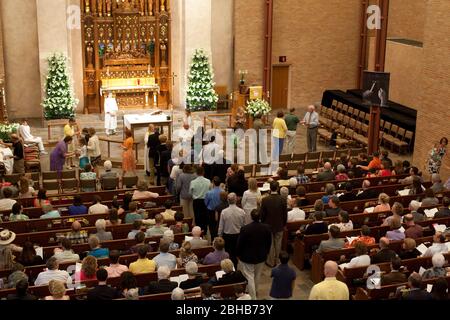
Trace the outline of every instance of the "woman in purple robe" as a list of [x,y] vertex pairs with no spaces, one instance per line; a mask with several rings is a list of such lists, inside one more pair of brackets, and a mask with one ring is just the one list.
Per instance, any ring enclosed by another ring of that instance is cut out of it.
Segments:
[[63,165],[64,167],[66,157],[69,157],[74,156],[74,152],[68,152],[68,144],[72,143],[72,139],[74,139],[70,136],[66,136],[64,139],[57,143],[56,147],[55,148],[51,153],[50,158],[50,170],[53,171],[57,171],[59,174],[63,169]]

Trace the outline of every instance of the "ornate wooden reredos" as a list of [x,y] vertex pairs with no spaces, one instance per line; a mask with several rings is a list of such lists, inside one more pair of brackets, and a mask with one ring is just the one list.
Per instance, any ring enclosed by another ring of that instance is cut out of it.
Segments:
[[103,109],[103,99],[104,89],[113,83],[120,88],[127,88],[127,90],[112,90],[115,94],[121,108],[131,107],[135,108],[153,106],[157,106],[164,109],[171,103],[171,94],[170,77],[171,73],[170,56],[170,8],[167,0],[81,0],[82,6],[82,37],[84,72],[84,92],[85,112],[94,113],[100,113]]

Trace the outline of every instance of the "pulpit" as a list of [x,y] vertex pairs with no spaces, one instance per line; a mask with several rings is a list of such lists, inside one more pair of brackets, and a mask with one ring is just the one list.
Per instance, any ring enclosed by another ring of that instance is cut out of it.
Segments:
[[170,9],[167,1],[159,0],[83,0],[82,5],[82,36],[84,71],[84,97],[85,113],[98,113],[103,111],[104,97],[110,92],[115,94],[119,108],[130,108],[134,109],[151,108],[167,109],[171,102],[171,95],[170,76],[171,72],[170,53]]

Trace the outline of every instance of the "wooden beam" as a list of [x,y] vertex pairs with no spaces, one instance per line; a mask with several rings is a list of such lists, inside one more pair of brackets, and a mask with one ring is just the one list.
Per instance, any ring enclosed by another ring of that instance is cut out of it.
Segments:
[[368,39],[367,18],[367,9],[369,5],[369,0],[363,0],[361,3],[361,9],[360,32],[360,50],[358,70],[358,77],[357,84],[360,89],[362,89],[363,81],[363,73],[367,67],[367,43]]
[[[272,66],[271,68],[272,60],[272,49],[273,27],[273,0],[266,0],[265,19],[264,49],[264,58],[263,81],[263,94],[267,99],[267,94],[271,89],[271,82]],[[271,96],[271,94],[268,95]]]
[[381,28],[377,30],[376,35],[376,42],[375,63],[375,71],[384,72],[385,66],[386,45],[388,24],[389,4],[389,0],[379,0],[379,4],[381,11]]

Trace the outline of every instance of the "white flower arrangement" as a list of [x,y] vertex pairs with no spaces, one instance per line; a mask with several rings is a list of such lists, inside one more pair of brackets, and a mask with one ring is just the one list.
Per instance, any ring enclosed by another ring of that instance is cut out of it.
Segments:
[[256,115],[263,116],[269,114],[272,109],[267,101],[259,99],[254,99],[256,100],[251,100],[247,102],[247,105],[245,111],[247,114],[253,117],[258,116]]
[[8,124],[0,124],[0,139],[6,142],[9,142],[10,140],[10,134],[13,133],[17,132],[19,127],[19,123],[10,123]]

